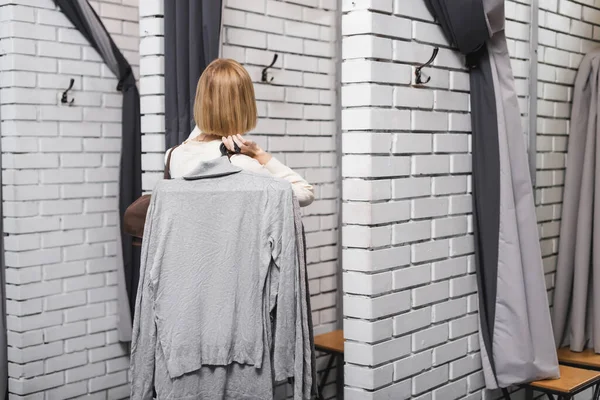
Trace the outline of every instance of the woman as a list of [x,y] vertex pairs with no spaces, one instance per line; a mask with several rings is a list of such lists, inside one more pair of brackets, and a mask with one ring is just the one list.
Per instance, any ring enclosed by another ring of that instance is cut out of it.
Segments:
[[243,169],[258,173],[268,174],[289,181],[301,207],[307,206],[314,201],[313,187],[299,175],[265,151],[255,142],[244,139],[242,135],[255,128],[257,121],[257,110],[253,85],[249,74],[238,62],[228,59],[216,59],[206,68],[198,83],[194,108],[194,117],[196,125],[189,138],[184,143],[173,150],[170,169],[171,177],[178,178],[193,170],[197,163],[221,157],[220,146],[223,142],[227,148],[233,151],[235,142],[241,150],[241,154],[231,155],[230,162]]

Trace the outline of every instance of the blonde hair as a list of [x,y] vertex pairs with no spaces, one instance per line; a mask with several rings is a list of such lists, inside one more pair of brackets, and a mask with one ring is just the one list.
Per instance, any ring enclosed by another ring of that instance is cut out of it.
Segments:
[[257,111],[254,88],[250,76],[241,64],[231,59],[216,59],[208,65],[202,74],[198,82],[194,107],[194,118],[197,126],[203,133],[225,137],[237,134],[243,134],[255,128],[257,121]]

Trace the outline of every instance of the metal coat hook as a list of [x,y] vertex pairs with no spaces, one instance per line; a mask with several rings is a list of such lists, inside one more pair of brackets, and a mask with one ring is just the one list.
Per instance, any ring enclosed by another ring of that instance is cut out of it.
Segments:
[[65,103],[69,105],[70,106],[73,104],[74,100],[75,99],[68,100],[67,97],[68,92],[73,88],[74,83],[74,79],[72,78],[71,77],[69,87],[62,93],[61,102],[61,103]]
[[267,77],[267,71],[268,69],[273,67],[276,62],[278,58],[278,54],[274,54],[273,60],[272,61],[270,65],[266,67],[262,70],[262,74],[261,81],[269,83],[273,81],[274,78],[272,76],[269,80]]
[[[415,75],[416,81],[415,79],[416,84],[427,84],[431,79],[431,77],[426,75],[422,74],[422,69],[431,65],[434,61],[437,56],[439,51],[439,47],[435,47],[433,51],[433,53],[430,59],[424,64],[420,66],[415,69]],[[422,76],[426,76],[426,80],[422,80]]]

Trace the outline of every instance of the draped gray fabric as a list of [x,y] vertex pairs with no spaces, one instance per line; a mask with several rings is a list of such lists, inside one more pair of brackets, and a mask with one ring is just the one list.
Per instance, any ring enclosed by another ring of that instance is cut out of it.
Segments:
[[430,10],[438,19],[447,37],[466,57],[471,79],[471,108],[473,152],[472,159],[475,258],[478,281],[481,355],[486,385],[488,389],[503,388],[525,382],[559,376],[558,363],[553,338],[538,233],[534,200],[517,99],[504,30],[504,0],[426,0]]
[[[119,172],[119,201],[120,223],[122,225],[125,209],[141,195],[141,140],[140,117],[140,99],[132,69],[128,62],[115,44],[101,21],[87,0],[54,0],[60,9],[100,55],[108,67],[119,80],[116,90],[123,92],[122,123],[122,141]],[[122,230],[118,230],[117,261],[119,305],[119,340],[124,341],[131,341],[132,314],[139,275],[139,249],[132,246],[132,238],[127,235],[122,235]]]
[[600,143],[598,136],[600,129],[598,124],[600,80],[600,51],[597,50],[585,56],[579,68],[575,83],[570,127],[565,181],[553,307],[554,336],[557,346],[570,345],[571,350],[579,352],[592,347],[596,353],[600,353],[600,254],[596,249],[600,249],[600,222],[595,220],[600,214]]
[[197,84],[201,74],[208,64],[218,57],[220,42],[222,0],[178,0],[164,2],[164,19],[165,31],[164,35],[165,61],[165,117],[166,131],[165,136],[166,148],[170,148],[181,143],[187,139],[195,124],[193,120],[193,108]]

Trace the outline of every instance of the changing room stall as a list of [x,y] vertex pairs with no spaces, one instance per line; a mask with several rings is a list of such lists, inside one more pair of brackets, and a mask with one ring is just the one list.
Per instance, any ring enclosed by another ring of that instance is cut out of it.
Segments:
[[[600,373],[575,362],[579,354],[594,357],[599,346],[596,211],[597,95],[600,40],[600,5],[588,0],[176,0],[9,0],[0,2],[0,81],[1,195],[0,392],[8,399],[123,399],[131,396],[130,346],[135,299],[140,278],[140,248],[124,230],[124,211],[143,194],[150,194],[163,177],[166,150],[187,139],[195,126],[193,108],[199,76],[209,63],[217,57],[235,59],[249,72],[254,88],[259,123],[247,136],[313,185],[315,202],[301,209],[306,248],[305,256],[320,398],[353,400],[402,399],[465,400],[525,399],[525,392],[515,385],[565,376],[564,359],[600,383]],[[293,398],[293,384],[282,383],[275,388],[275,400]],[[589,386],[574,399],[592,400],[595,387]]]

